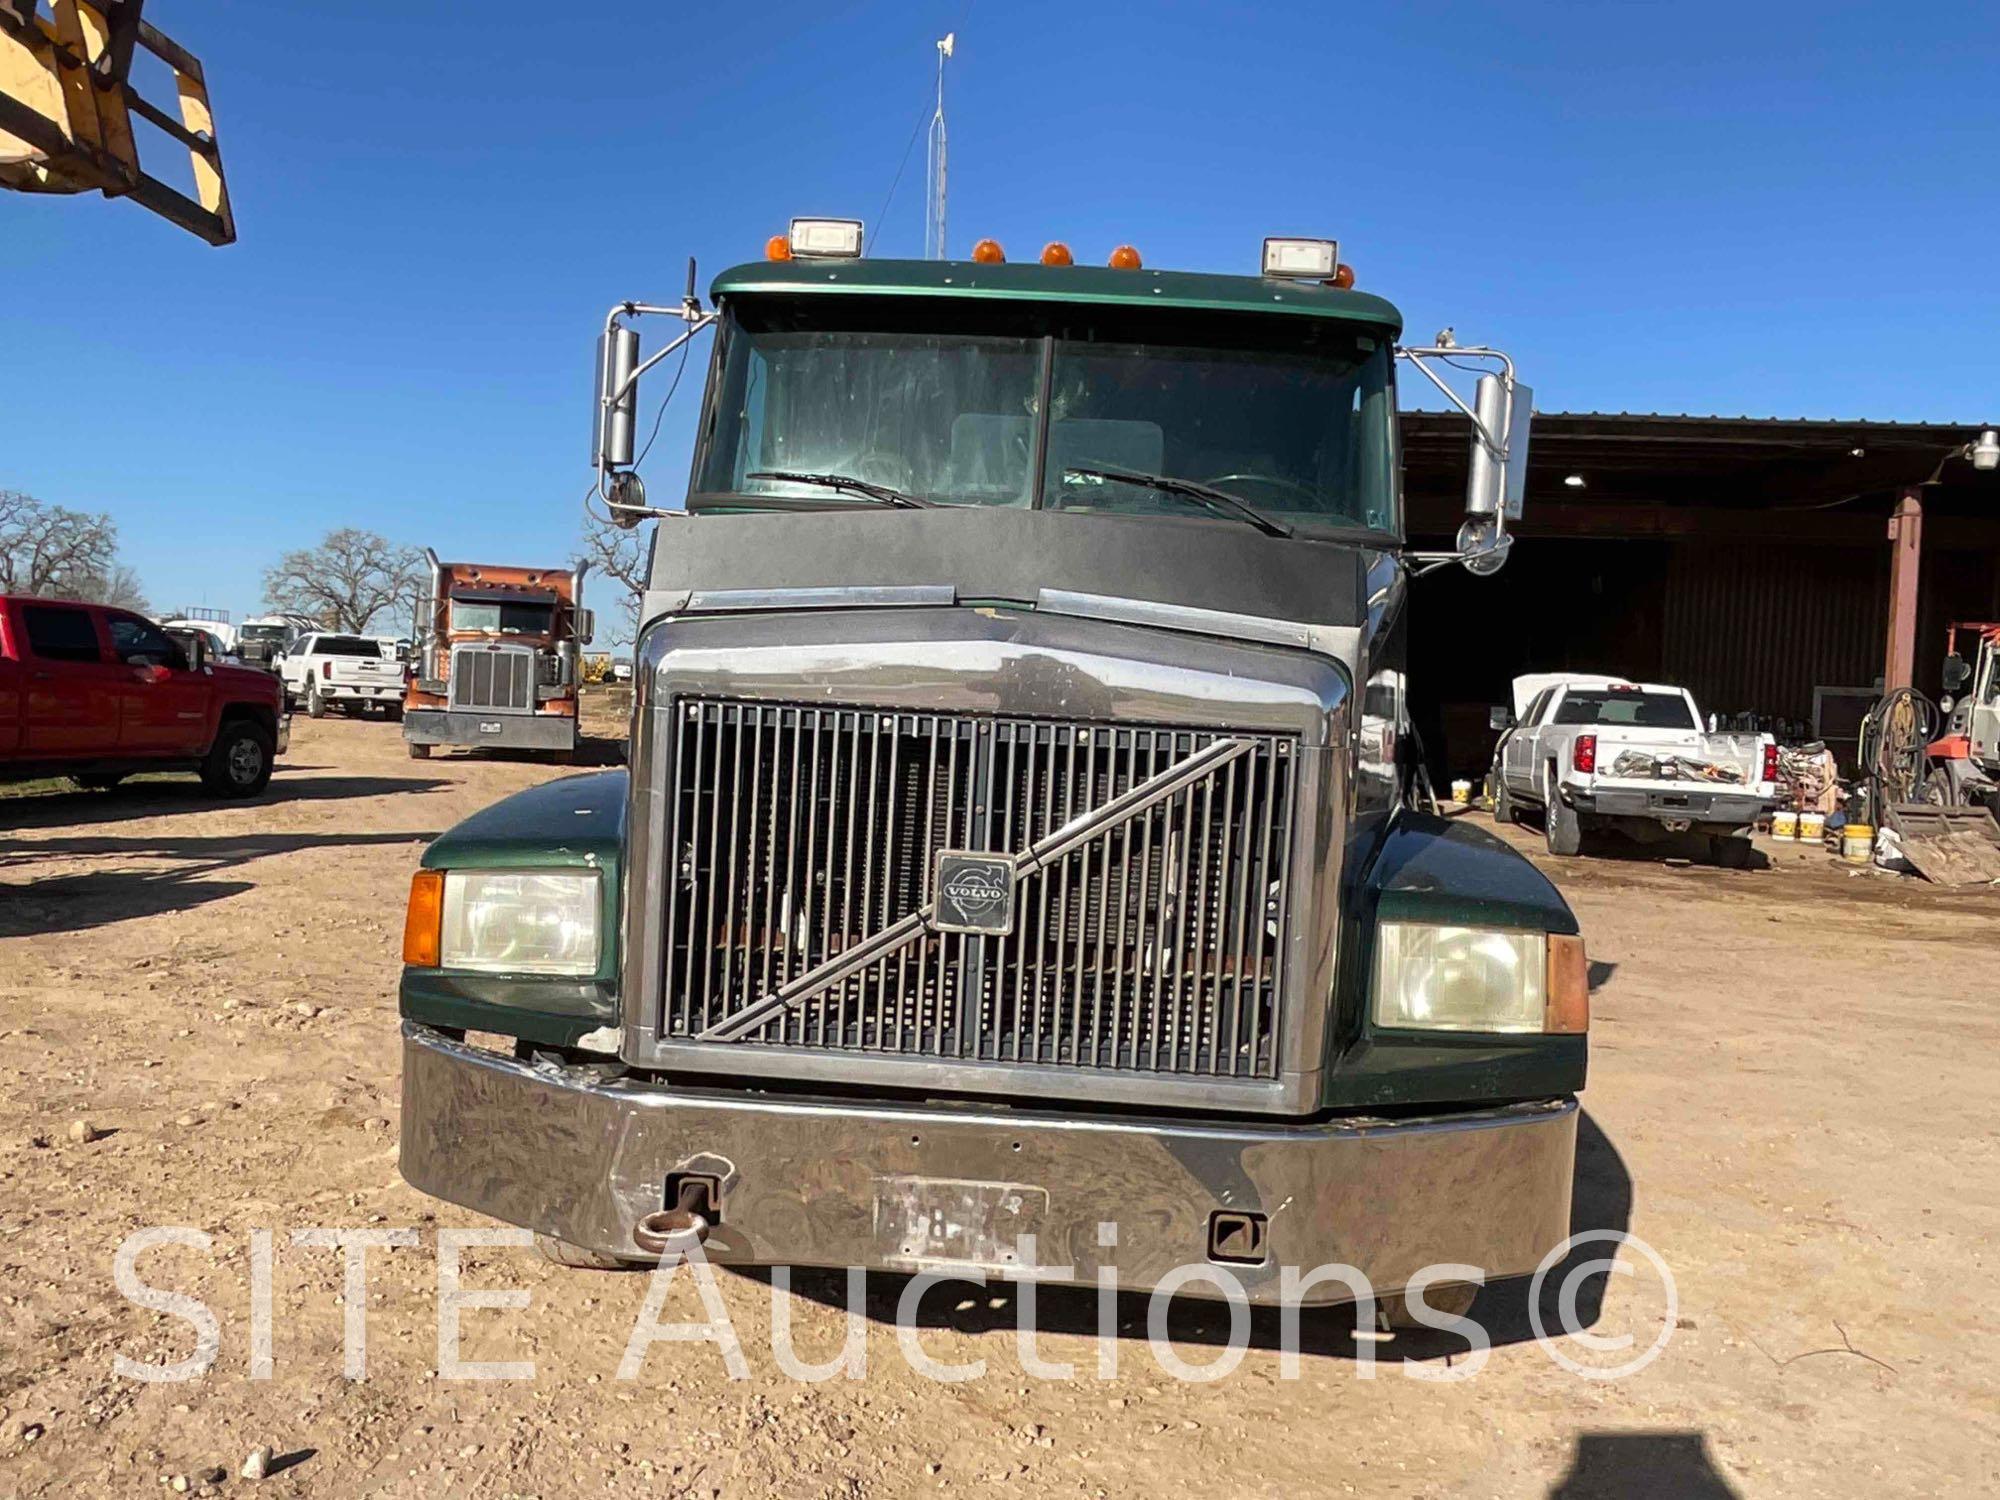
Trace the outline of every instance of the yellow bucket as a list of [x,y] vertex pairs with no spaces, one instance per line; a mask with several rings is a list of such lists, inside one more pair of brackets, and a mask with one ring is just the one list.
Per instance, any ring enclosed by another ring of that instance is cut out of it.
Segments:
[[1843,861],[1854,864],[1869,864],[1872,859],[1874,831],[1870,825],[1850,822],[1842,830],[1841,857]]
[[1797,837],[1800,842],[1823,843],[1825,829],[1825,814],[1814,811],[1806,811],[1798,814]]
[[1773,813],[1772,818],[1771,834],[1774,839],[1789,841],[1797,839],[1799,831],[1799,815],[1794,811],[1780,810]]

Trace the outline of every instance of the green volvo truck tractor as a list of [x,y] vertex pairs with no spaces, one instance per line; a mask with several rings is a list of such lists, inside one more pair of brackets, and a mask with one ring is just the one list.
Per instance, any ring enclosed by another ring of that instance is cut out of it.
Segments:
[[[1304,1273],[1345,1264],[1390,1305],[1434,1263],[1479,1267],[1488,1280],[1527,1274],[1567,1233],[1589,995],[1578,923],[1552,884],[1501,842],[1424,808],[1404,689],[1413,575],[1431,566],[1498,567],[1521,502],[1530,394],[1494,349],[1399,346],[1400,313],[1358,289],[1331,241],[1266,240],[1258,275],[1150,271],[1129,246],[1091,267],[1054,244],[1034,263],[1010,263],[990,241],[961,263],[864,259],[858,223],[798,220],[766,253],[678,303],[614,307],[599,344],[598,496],[626,521],[657,520],[636,653],[629,770],[554,781],[491,806],[432,843],[413,884],[400,998],[405,1050],[402,1172],[420,1190],[534,1231],[556,1259],[606,1265],[695,1251],[714,1261],[1163,1282],[1260,1302],[1348,1300],[1349,1284]],[[1398,370],[1425,375],[1473,420],[1467,516],[1454,554],[1406,551],[1395,412]],[[705,330],[714,333],[685,507],[651,510],[631,461],[640,377]],[[642,361],[641,320],[665,320],[677,335]],[[1469,400],[1453,389],[1458,369],[1485,370]]]

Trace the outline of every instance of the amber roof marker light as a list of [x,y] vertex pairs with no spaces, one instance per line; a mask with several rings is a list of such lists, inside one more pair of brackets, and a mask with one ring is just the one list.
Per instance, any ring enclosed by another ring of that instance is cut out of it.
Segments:
[[781,234],[775,234],[768,239],[765,248],[766,260],[777,261],[788,261],[794,258],[788,236]]
[[991,238],[982,238],[973,246],[971,257],[974,262],[980,264],[1000,264],[1005,262],[1005,251],[998,241]]
[[1073,255],[1068,245],[1060,241],[1052,241],[1045,245],[1040,255],[1040,263],[1046,266],[1060,266],[1065,267],[1073,265]]
[[1131,244],[1121,244],[1112,251],[1107,262],[1111,268],[1123,270],[1140,270],[1143,264],[1139,251]]

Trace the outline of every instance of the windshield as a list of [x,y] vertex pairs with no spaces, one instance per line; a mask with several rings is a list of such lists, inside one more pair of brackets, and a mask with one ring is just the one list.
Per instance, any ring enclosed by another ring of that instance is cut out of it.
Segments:
[[239,638],[244,642],[261,641],[282,641],[288,633],[287,627],[279,625],[244,625],[239,632]]
[[1285,525],[1396,529],[1393,392],[1388,342],[1333,320],[1304,317],[1139,313],[1114,308],[1027,304],[951,307],[952,330],[939,332],[940,308],[866,298],[837,308],[772,297],[733,308],[695,478],[694,495],[711,504],[755,497],[830,506],[873,504],[866,496],[769,472],[863,480],[933,504],[1017,506],[1192,517],[1220,514],[1186,486],[1218,491]]
[[503,602],[481,602],[454,600],[451,606],[451,628],[455,631],[510,635],[547,635],[550,631],[553,618],[553,606],[545,604],[527,604]]
[[1685,698],[1678,694],[1612,690],[1608,691],[1570,691],[1557,707],[1554,724],[1569,726],[1630,726],[1661,729],[1697,729],[1696,724]]

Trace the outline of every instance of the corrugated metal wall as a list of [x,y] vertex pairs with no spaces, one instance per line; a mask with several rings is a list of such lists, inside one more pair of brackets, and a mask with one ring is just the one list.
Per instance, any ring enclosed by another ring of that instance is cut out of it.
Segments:
[[1689,688],[1706,710],[1726,714],[1749,710],[1809,721],[1814,686],[1866,687],[1881,675],[1888,592],[1887,547],[1788,546],[1776,540],[1761,544],[1686,543],[1673,548],[1668,570],[1662,648],[1664,678]]

